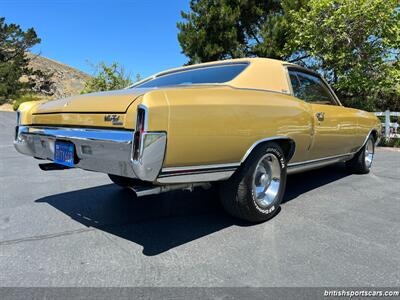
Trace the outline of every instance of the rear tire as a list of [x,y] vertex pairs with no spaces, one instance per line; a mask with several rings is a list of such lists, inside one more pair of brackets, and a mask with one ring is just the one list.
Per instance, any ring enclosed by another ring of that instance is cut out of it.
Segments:
[[358,151],[352,159],[346,162],[346,165],[351,172],[357,174],[366,174],[370,172],[370,168],[371,168],[374,156],[375,146],[375,140],[374,138],[371,134],[363,147]]
[[232,176],[229,180],[221,183],[220,188],[220,197],[223,206],[228,213],[233,216],[251,222],[263,222],[273,217],[277,212],[283,197],[285,189],[287,172],[285,158],[282,150],[278,144],[272,142],[256,148],[248,158]]
[[112,182],[117,185],[123,187],[132,187],[134,186],[143,185],[143,183],[141,180],[127,177],[120,176],[116,175],[108,174],[109,177]]

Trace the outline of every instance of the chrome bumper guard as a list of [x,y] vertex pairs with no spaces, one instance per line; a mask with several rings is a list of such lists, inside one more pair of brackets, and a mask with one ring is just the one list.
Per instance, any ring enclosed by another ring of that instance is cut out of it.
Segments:
[[166,146],[166,132],[145,132],[142,136],[140,153],[137,159],[132,159],[133,147],[133,139],[134,131],[90,129],[78,128],[45,127],[27,126],[17,126],[14,144],[17,151],[23,154],[52,161],[54,158],[54,144],[56,140],[67,141],[71,142],[75,145],[76,153],[76,160],[75,167],[87,170],[139,179],[145,181],[154,181],[160,172],[163,163]]

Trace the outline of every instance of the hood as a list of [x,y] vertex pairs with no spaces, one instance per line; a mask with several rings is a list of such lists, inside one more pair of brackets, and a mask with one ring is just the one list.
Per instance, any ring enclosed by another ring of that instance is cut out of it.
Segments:
[[119,90],[103,92],[99,92],[87,94],[51,101],[38,105],[33,114],[63,113],[102,113],[107,112],[124,113],[132,102],[139,96],[153,89],[122,89],[124,90]]

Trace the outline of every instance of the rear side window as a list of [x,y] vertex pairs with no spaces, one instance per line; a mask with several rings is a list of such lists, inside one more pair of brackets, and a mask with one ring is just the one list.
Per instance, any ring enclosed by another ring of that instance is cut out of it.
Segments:
[[325,83],[317,76],[303,72],[296,71],[290,70],[289,75],[291,82],[294,95],[296,97],[310,103],[321,104],[333,105],[337,105],[335,100]]
[[223,65],[219,66],[195,68],[184,71],[178,71],[169,73],[155,78],[138,85],[134,86],[134,88],[144,88],[161,87],[179,85],[201,84],[216,83],[222,83],[230,81],[240,74],[248,65],[248,64],[243,63],[241,64]]

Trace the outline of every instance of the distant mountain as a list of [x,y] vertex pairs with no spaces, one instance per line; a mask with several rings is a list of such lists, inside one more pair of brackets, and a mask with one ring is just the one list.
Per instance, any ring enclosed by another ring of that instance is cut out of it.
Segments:
[[51,98],[62,98],[71,96],[79,94],[84,87],[85,82],[91,78],[91,76],[79,70],[67,65],[51,59],[41,56],[36,55],[31,53],[27,53],[27,56],[31,59],[29,65],[35,70],[39,69],[45,72],[53,74],[51,79],[54,83],[51,90],[52,93]]

